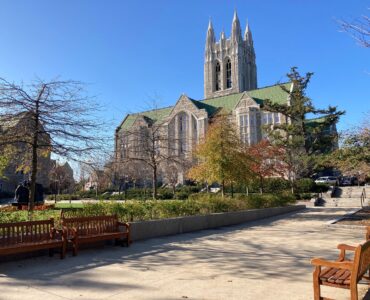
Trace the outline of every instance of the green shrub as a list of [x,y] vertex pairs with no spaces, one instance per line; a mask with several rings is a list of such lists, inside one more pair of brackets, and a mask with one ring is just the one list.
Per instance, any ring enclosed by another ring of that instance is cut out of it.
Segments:
[[315,187],[316,184],[315,183],[312,179],[308,178],[303,178],[295,181],[295,184],[294,182],[296,192],[301,193],[308,193],[313,191]]
[[157,197],[157,199],[163,199],[161,200],[169,199],[173,199],[173,193],[171,189],[165,188],[161,188],[163,189],[159,189]]
[[[83,203],[82,208],[66,209],[64,215],[71,216],[117,215],[122,221],[135,221],[196,215],[244,210],[251,209],[266,208],[287,205],[295,201],[294,195],[287,193],[265,194],[258,194],[247,196],[239,193],[235,198],[227,197],[222,198],[219,194],[201,193],[197,193],[192,195],[186,200],[128,200],[124,202],[110,201],[104,201]],[[17,211],[13,212],[0,212],[0,222],[10,222],[27,220],[27,211]],[[60,215],[60,210],[46,210],[44,211],[35,211],[34,215],[34,219],[46,219],[52,217],[58,219]]]
[[264,181],[264,192],[269,193],[275,193],[284,191],[289,189],[290,187],[290,183],[289,181],[282,178],[266,178]]
[[312,192],[317,193],[324,193],[328,191],[330,186],[328,184],[322,183],[317,183],[319,184],[315,184],[313,188]]
[[311,193],[295,193],[295,198],[298,200],[311,200],[309,199],[313,198],[314,195]]
[[[28,221],[28,211],[22,210],[23,211],[4,212],[0,212],[0,223],[17,222]],[[60,216],[60,211],[58,210],[53,210],[49,209],[51,210],[35,211],[33,213],[33,220],[43,220],[53,218],[55,219],[55,222],[56,226],[59,222]]]

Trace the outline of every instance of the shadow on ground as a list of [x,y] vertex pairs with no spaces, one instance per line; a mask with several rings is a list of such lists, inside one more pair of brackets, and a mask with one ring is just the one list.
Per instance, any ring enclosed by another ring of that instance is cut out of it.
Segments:
[[[124,288],[133,289],[147,289],[144,282],[133,284],[126,284],[123,280],[117,283],[103,280],[99,277],[85,271],[96,269],[109,265],[118,265],[139,272],[155,271],[165,266],[180,267],[186,265],[198,265],[206,264],[212,268],[212,272],[206,275],[193,275],[192,280],[207,280],[227,275],[240,278],[245,278],[268,281],[270,279],[297,280],[310,281],[311,276],[304,276],[312,271],[309,261],[313,256],[320,256],[331,260],[336,259],[338,252],[335,248],[336,244],[355,239],[361,242],[362,232],[354,236],[353,231],[328,228],[323,224],[328,221],[338,217],[338,212],[345,211],[340,208],[310,208],[302,212],[292,213],[240,225],[153,239],[134,243],[131,247],[127,248],[108,246],[103,249],[93,249],[81,251],[77,257],[68,256],[64,261],[56,258],[42,257],[1,264],[0,283],[3,277],[12,279],[12,285],[36,284],[38,286],[60,286],[67,287],[71,285],[94,290],[100,290]],[[304,224],[310,221],[318,221],[323,225],[310,227]],[[323,251],[322,244],[332,246]],[[117,274],[105,274],[111,276],[122,276],[118,271]],[[323,231],[327,230],[328,234],[322,235]],[[370,300],[370,293],[366,298]]]

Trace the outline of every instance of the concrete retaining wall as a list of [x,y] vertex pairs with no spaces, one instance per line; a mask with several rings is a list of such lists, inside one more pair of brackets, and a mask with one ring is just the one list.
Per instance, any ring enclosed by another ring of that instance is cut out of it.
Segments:
[[225,226],[234,225],[257,220],[300,210],[307,208],[305,205],[297,205],[295,206],[291,206],[261,209],[242,211],[237,212],[217,213],[208,215],[180,217],[176,218],[156,220],[133,222],[131,224],[132,241],[143,240],[163,236],[171,235],[214,228]]

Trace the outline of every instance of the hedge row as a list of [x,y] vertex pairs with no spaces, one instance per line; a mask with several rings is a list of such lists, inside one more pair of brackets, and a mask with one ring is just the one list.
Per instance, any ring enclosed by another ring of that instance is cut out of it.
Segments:
[[[103,201],[95,203],[85,203],[82,209],[65,210],[65,215],[70,216],[80,216],[103,215],[116,214],[123,221],[136,221],[186,216],[235,211],[282,206],[294,203],[295,199],[293,195],[288,194],[272,195],[265,194],[261,195],[245,196],[238,196],[234,198],[227,197],[223,198],[217,195],[201,194],[195,194],[187,200],[153,200],[145,201],[131,200],[123,203],[114,201],[109,202]],[[20,211],[14,212],[4,212],[0,214],[0,222],[9,222],[27,220],[27,212]],[[60,210],[47,210],[45,211],[38,211],[34,212],[34,219],[44,219],[52,217],[58,219],[60,215]]]

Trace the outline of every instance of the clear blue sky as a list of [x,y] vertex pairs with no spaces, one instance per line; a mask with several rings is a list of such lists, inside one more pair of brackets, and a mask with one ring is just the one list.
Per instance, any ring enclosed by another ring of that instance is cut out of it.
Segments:
[[89,83],[88,89],[105,108],[104,117],[113,120],[112,133],[127,112],[134,112],[147,108],[151,98],[157,98],[162,106],[173,105],[183,92],[195,99],[203,99],[203,59],[205,39],[208,20],[212,18],[217,36],[224,27],[227,37],[230,33],[233,10],[237,9],[243,31],[248,18],[253,34],[257,58],[259,88],[283,80],[291,66],[297,66],[303,72],[311,71],[315,73],[307,93],[318,107],[336,105],[347,112],[340,122],[339,129],[344,129],[357,124],[363,117],[363,113],[370,110],[370,49],[360,48],[348,35],[339,32],[335,18],[351,19],[368,13],[369,2],[360,0],[345,1],[315,0],[307,1],[287,0],[251,1],[209,0],[205,1],[195,0],[178,1],[168,0],[127,1],[109,0],[30,1],[2,0],[0,6],[0,75],[10,80],[26,82],[37,76],[47,80],[59,75],[65,79],[75,79]]

